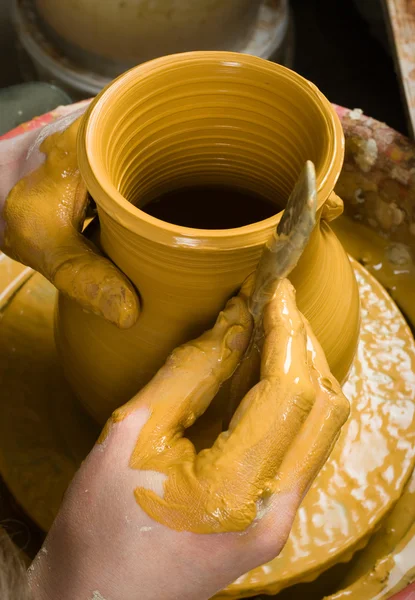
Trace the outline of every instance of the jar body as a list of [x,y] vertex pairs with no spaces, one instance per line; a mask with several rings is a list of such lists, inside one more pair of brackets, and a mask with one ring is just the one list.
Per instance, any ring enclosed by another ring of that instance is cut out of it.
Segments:
[[[342,129],[332,107],[316,88],[288,69],[253,57],[229,53],[200,52],[167,57],[137,67],[115,81],[92,103],[80,127],[78,146],[81,171],[98,208],[101,231],[99,242],[104,252],[127,275],[139,291],[143,309],[134,327],[122,331],[85,312],[67,298],[59,296],[56,323],[56,337],[67,379],[88,411],[102,424],[114,408],[131,398],[155,373],[174,347],[196,336],[212,325],[227,299],[233,295],[256,266],[264,244],[281,218],[281,210],[305,160],[312,159],[316,166],[319,222],[303,255],[290,277],[297,291],[297,304],[310,322],[326,354],[334,376],[343,381],[353,360],[359,330],[359,303],[357,287],[347,255],[327,224],[339,208],[331,195],[343,159]],[[146,214],[139,207],[167,191],[194,185],[210,185],[241,188],[275,202],[275,216],[244,227],[224,230],[191,229],[164,222]]]
[[[105,252],[130,279],[140,291],[142,302],[142,311],[136,324],[130,330],[120,330],[96,316],[85,312],[73,301],[60,294],[57,307],[57,343],[63,362],[66,377],[89,412],[100,424],[104,423],[114,409],[128,400],[148,382],[175,347],[199,335],[213,324],[219,312],[249,274],[254,271],[262,249],[261,242],[252,247],[241,246],[229,251],[204,251],[199,254],[195,248],[177,248],[154,244],[143,238],[130,239],[131,234],[101,212],[100,244]],[[324,349],[333,372],[341,381],[346,376],[353,358],[358,332],[358,304],[356,282],[346,253],[326,222],[322,221],[316,228],[304,254],[290,278],[296,289],[298,306],[310,323]],[[263,244],[271,231],[264,228]]]
[[98,66],[100,57],[123,64],[124,68],[164,55],[193,50],[241,50],[255,27],[260,2],[256,0],[229,0],[225,2],[214,0],[155,0],[149,2],[145,0],[67,0],[58,3],[54,0],[36,0],[36,7],[50,34],[66,54],[81,64],[85,61],[82,52],[90,54],[89,63],[93,62],[93,56],[97,59]]

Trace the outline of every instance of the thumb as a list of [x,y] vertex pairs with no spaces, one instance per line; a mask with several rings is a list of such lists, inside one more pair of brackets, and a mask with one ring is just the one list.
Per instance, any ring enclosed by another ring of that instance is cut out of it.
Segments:
[[52,262],[49,266],[50,279],[57,289],[65,295],[74,300],[84,308],[102,317],[123,329],[131,327],[138,318],[140,306],[138,297],[132,285],[124,275],[114,266],[112,262],[100,255],[96,247],[79,233],[73,230],[68,232],[67,236],[62,238],[58,253],[54,253]]

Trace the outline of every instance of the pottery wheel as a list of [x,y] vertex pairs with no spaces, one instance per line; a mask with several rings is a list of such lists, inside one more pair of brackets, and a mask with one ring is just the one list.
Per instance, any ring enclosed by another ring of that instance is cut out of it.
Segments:
[[[275,592],[294,583],[312,579],[338,561],[347,561],[358,548],[362,547],[398,498],[413,468],[415,455],[415,348],[411,333],[399,311],[381,286],[359,264],[354,262],[362,306],[361,336],[356,358],[344,390],[351,403],[351,415],[331,456],[310,490],[301,507],[286,547],[278,558],[238,579],[224,594],[242,597],[264,592]],[[0,254],[0,470],[9,488],[28,515],[46,531],[50,526],[69,481],[98,435],[98,428],[83,411],[65,382],[56,353],[53,336],[55,289],[43,278]]]
[[[28,56],[22,58],[31,78],[37,78],[33,70],[33,63],[59,83],[65,89],[70,89],[72,95],[81,98],[97,95],[104,87],[110,83],[113,77],[131,68],[132,64],[115,63],[115,70],[111,76],[100,75],[100,67],[108,68],[107,62],[102,63],[96,56],[90,58],[91,64],[98,63],[90,68],[84,67],[63,54],[58,46],[50,39],[46,37],[37,13],[34,0],[12,0],[12,11],[14,23],[20,44]],[[239,52],[256,56],[266,59],[272,58],[290,68],[293,60],[293,42],[286,0],[260,0],[260,6],[256,24],[252,34],[243,47],[239,48]]]

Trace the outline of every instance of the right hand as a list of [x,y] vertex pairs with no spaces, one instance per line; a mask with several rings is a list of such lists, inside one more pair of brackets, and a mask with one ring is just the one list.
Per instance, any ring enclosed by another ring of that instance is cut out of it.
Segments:
[[131,327],[139,316],[139,301],[133,286],[111,261],[101,255],[96,247],[81,234],[89,199],[87,190],[77,165],[76,139],[83,111],[76,110],[76,104],[73,113],[63,119],[34,132],[9,140],[0,141],[0,249],[14,259],[38,271],[56,286],[58,290],[76,301],[85,309],[99,315],[121,328]]
[[247,305],[246,284],[238,296],[229,301],[213,328],[197,339],[176,349],[151,381],[128,403],[114,412],[98,442],[84,462],[69,488],[58,516],[31,569],[30,583],[34,598],[38,600],[103,597],[113,600],[172,600],[206,600],[246,572],[273,559],[283,548],[304,495],[329,455],[349,412],[348,402],[330,371],[322,349],[295,303],[295,292],[288,280],[278,282],[272,299],[264,310],[264,343],[262,352],[260,380],[242,400],[225,432],[221,433],[211,447],[198,453],[184,433],[206,410],[222,383],[232,375],[245,352],[252,330],[252,321]]

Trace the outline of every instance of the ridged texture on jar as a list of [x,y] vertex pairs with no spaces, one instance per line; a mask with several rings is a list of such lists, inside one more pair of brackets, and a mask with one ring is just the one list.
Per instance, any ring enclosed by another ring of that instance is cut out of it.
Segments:
[[[227,300],[255,268],[265,241],[280,219],[280,212],[306,159],[311,159],[316,165],[320,222],[291,278],[296,289],[299,308],[307,316],[324,350],[334,375],[342,382],[348,373],[356,348],[359,325],[359,304],[357,286],[347,255],[326,222],[338,212],[338,201],[331,194],[343,159],[343,138],[340,124],[328,101],[312,84],[283,67],[252,57],[229,53],[191,53],[161,59],[139,66],[119,78],[95,100],[81,126],[78,146],[81,171],[98,208],[101,226],[100,241],[103,250],[139,289],[143,310],[134,328],[123,332],[86,313],[62,296],[59,301],[57,336],[67,377],[91,414],[103,424],[113,409],[129,398],[149,380],[173,348],[210,327]],[[137,208],[168,190],[197,184],[239,187],[263,196],[276,203],[276,216],[238,229],[216,230],[189,229],[157,220]]]

